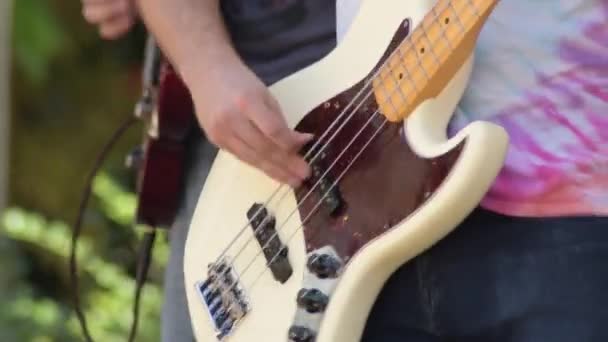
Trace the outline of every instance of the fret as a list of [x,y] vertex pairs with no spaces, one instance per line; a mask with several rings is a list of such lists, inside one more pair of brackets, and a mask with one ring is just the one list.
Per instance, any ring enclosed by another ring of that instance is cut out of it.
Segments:
[[[462,12],[459,8],[455,6],[453,0],[448,0],[449,4],[445,6],[442,12],[442,21],[444,29],[446,33],[446,38],[450,41],[453,46],[457,46],[466,33],[466,27],[468,27],[470,22],[475,21],[468,17],[464,17]],[[462,0],[457,3],[462,4]]]
[[467,0],[468,3],[474,12],[474,13],[476,17],[480,17],[480,15],[476,5],[470,0]]
[[[403,55],[399,47],[395,52],[393,58],[391,58],[389,66],[393,71],[392,73],[394,78],[399,80],[400,87],[404,90],[404,94],[408,94],[416,91],[415,85],[413,81],[410,77],[410,72],[406,63],[405,63],[398,57]],[[409,83],[402,82],[407,77]]]
[[[384,112],[383,114],[387,115],[396,116],[400,115],[399,108],[403,108],[407,103],[405,102],[395,105],[393,101],[395,91],[400,94],[402,91],[399,86],[399,82],[395,82],[394,86],[385,82],[382,82],[380,86],[383,95],[381,101],[378,101],[379,106]],[[388,69],[388,74],[394,81],[394,76],[389,64]],[[387,103],[390,105],[390,108],[386,108],[386,106],[381,105]],[[392,112],[387,112],[388,109]]]
[[402,63],[403,68],[406,74],[407,78],[413,89],[417,92],[418,90],[410,72],[405,61],[405,59],[400,47],[399,46],[396,50],[398,58],[398,61]]
[[[416,90],[403,83],[404,75],[407,71],[404,64],[397,58],[396,53],[401,50],[399,49],[395,52],[393,57],[388,59],[384,67],[379,74],[378,79],[374,80],[373,84],[375,89],[380,89],[380,94],[376,93],[377,101],[382,109],[384,115],[397,116],[401,114],[399,109],[408,106],[408,97],[406,94],[414,93]],[[386,103],[386,107],[382,105]]]
[[[425,20],[419,24],[417,29],[411,34],[410,41],[410,49],[414,50],[415,63],[427,80],[428,80],[433,73],[438,69],[441,63],[435,51],[436,47],[434,42],[429,39],[427,32],[424,27],[425,25]],[[426,56],[430,54],[433,60],[429,57]]]
[[442,23],[437,14],[437,10],[436,6],[434,6],[431,12],[433,16],[433,22],[436,24],[434,25],[440,28],[441,35],[443,39],[448,47],[449,51],[451,51],[454,49],[451,44],[449,39],[447,38],[446,31],[444,25],[448,25]]
[[430,39],[428,31],[425,27],[425,24],[426,20],[420,24],[420,25],[423,35],[426,39],[429,53],[431,54],[436,64],[437,68],[439,68],[441,63],[441,59],[439,58],[435,52],[436,46],[437,41]]
[[[398,108],[402,108],[403,106],[407,105],[407,101],[406,97],[404,93],[404,89],[405,88],[401,87],[401,84],[403,77],[401,76],[401,79],[398,79],[394,72],[390,72],[391,75],[393,80],[394,86],[397,90],[396,92],[399,96],[399,100],[402,101],[398,104]],[[391,98],[394,94],[390,94]],[[389,71],[390,69],[390,64],[389,66]],[[401,73],[398,75],[403,75]]]
[[412,109],[424,99],[437,95],[457,71],[474,49],[475,43],[481,28],[495,6],[498,0],[439,0],[411,34],[398,46],[385,63],[379,73],[379,77],[373,81],[374,94],[382,112],[390,121],[397,121],[410,114]]
[[454,49],[452,42],[448,38],[446,31],[446,25],[441,22],[435,8],[429,15],[429,34],[433,39],[436,46],[440,47],[440,49],[438,48],[440,59],[443,61]]
[[448,0],[448,7],[451,11],[454,16],[454,17],[460,28],[461,33],[463,33],[466,31],[465,27],[459,17],[458,12],[454,6],[453,2],[454,1]]
[[425,46],[423,46],[419,49],[414,48],[414,54],[416,58],[416,62],[419,68],[422,72],[426,79],[429,80],[430,78],[429,74],[425,68],[424,65],[423,61],[420,54],[424,54],[425,50]]
[[475,3],[480,1],[478,0],[464,0],[458,1],[450,0],[451,7],[451,11],[454,12],[455,11],[458,18],[458,22],[464,26],[467,31],[479,20],[481,15],[479,12],[478,7]]
[[388,83],[391,85],[390,90],[391,91],[389,95],[392,97],[398,97],[399,103],[402,106],[407,104],[407,100],[405,94],[409,91],[404,84],[402,85],[403,74],[402,70],[404,66],[397,60],[395,58],[391,58],[387,64],[387,70],[389,70],[389,76],[392,80]]
[[427,73],[421,67],[420,61],[417,54],[416,48],[412,45],[410,45],[411,49],[403,50],[403,58],[402,65],[407,66],[407,71],[412,83],[420,90],[424,88],[425,85],[429,80],[431,76]]
[[[384,85],[381,87],[384,95],[384,99],[386,99],[379,105],[388,103],[391,107],[392,113],[385,113],[383,114],[395,115],[399,115],[399,109],[397,109],[402,107],[398,107],[394,105],[392,98],[393,100],[392,94],[387,91],[385,86]],[[384,109],[382,110],[386,110],[386,107],[382,106],[379,106]]]

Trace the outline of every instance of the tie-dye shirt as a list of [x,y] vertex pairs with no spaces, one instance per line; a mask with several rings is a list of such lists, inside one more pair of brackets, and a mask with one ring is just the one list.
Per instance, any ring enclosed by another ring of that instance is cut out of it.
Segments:
[[[458,107],[450,128],[452,134],[475,119],[497,123],[506,129],[510,136],[510,145],[504,168],[482,203],[483,207],[508,215],[525,216],[588,215],[608,215],[608,0],[502,0],[497,6],[484,27],[478,41],[475,64],[469,85]],[[338,0],[338,37],[347,29],[353,14],[358,8],[358,0]]]

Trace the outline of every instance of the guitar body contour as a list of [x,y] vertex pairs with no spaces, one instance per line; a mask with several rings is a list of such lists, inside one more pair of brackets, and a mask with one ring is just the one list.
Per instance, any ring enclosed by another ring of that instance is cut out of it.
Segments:
[[[436,1],[385,1],[363,0],[358,15],[340,45],[325,58],[270,87],[291,126],[319,137],[335,122],[344,123],[329,130],[336,137],[325,150],[318,166],[330,184],[337,181],[336,192],[315,190],[315,176],[297,191],[285,188],[267,204],[279,184],[225,152],[219,152],[208,176],[192,220],[185,251],[185,286],[193,328],[199,341],[300,341],[346,342],[359,341],[368,315],[383,284],[396,269],[447,235],[478,205],[500,170],[506,154],[508,138],[503,129],[490,123],[474,122],[448,140],[446,130],[453,112],[465,89],[472,67],[472,54],[465,55],[453,72],[443,75],[444,83],[432,95],[417,102],[405,120],[389,120],[375,113],[388,111],[375,90],[365,99],[357,94],[369,94],[366,84],[394,49],[429,12]],[[263,204],[274,220],[266,220],[265,233],[277,231],[278,240],[261,233],[254,237],[252,227],[246,225],[254,203]],[[349,121],[339,116],[354,98],[355,105],[348,110],[354,114]],[[214,282],[218,279],[237,285],[226,289]],[[223,272],[211,274],[209,270],[221,264]],[[235,316],[222,316],[221,308],[232,313],[236,310]],[[217,264],[218,257],[226,257],[229,262]],[[268,271],[266,264],[275,266]]]

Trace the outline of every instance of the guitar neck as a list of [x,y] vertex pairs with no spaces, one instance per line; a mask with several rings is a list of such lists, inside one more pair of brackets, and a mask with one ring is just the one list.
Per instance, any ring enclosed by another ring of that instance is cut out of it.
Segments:
[[417,105],[427,99],[438,95],[448,82],[472,53],[478,36],[489,15],[497,4],[498,0],[439,0],[433,8],[411,34],[399,45],[381,68],[373,84],[375,95],[384,115],[391,121],[396,122],[402,120],[410,114]]

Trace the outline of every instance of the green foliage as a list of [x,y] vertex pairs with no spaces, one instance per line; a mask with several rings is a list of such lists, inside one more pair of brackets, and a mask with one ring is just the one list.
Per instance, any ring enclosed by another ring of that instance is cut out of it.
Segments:
[[51,62],[61,54],[67,48],[69,40],[51,9],[49,2],[33,0],[19,0],[15,2],[14,20],[14,46],[15,60],[17,65],[23,72],[25,77],[31,82],[38,86],[42,85],[49,75],[50,67]]
[[[82,19],[80,1],[49,0],[13,0],[12,84],[11,91],[10,208],[0,215],[0,306],[0,341],[83,341],[72,307],[72,291],[69,280],[68,267],[71,228],[87,175],[102,145],[131,111],[140,91],[140,72],[143,37],[140,27],[118,42],[105,42],[99,39],[96,29]],[[136,200],[132,192],[134,176],[122,166],[124,154],[140,140],[140,131],[132,130],[120,141],[104,166],[106,170],[95,179],[93,197],[86,212],[79,249],[80,293],[93,336],[98,341],[124,341],[131,323],[136,256],[142,230],[132,225]],[[163,270],[168,254],[166,239],[159,235],[155,248],[149,280],[142,297],[139,341],[157,341],[159,337],[159,312],[161,303]]]
[[[3,293],[13,293],[10,297],[0,298],[7,310],[0,311],[0,341],[80,341],[80,328],[73,313],[69,299],[62,301],[38,294],[37,289],[20,279],[24,274],[18,253],[6,238],[19,243],[30,245],[58,262],[61,268],[67,269],[70,247],[71,231],[67,224],[59,221],[47,220],[38,214],[18,208],[10,208],[2,216],[0,224],[3,233],[6,237],[0,245],[0,254],[12,254],[11,263],[17,260],[8,276],[17,281],[4,284],[14,283],[12,291]],[[94,241],[84,235],[79,242],[78,255],[82,279],[81,292],[91,333],[98,341],[122,341],[127,336],[132,320],[132,307],[135,282],[132,274],[128,274],[120,266],[107,261],[95,253]],[[125,225],[132,221],[135,205],[135,195],[122,190],[107,174],[103,173],[95,180],[94,194],[104,212],[109,218]],[[153,341],[159,339],[159,315],[162,298],[162,291],[158,283],[150,283],[145,287],[141,305],[139,341]],[[155,248],[152,268],[160,269],[165,264],[168,253],[168,245],[158,238]],[[69,293],[70,288],[64,290]]]
[[[95,179],[93,186],[93,193],[100,201],[99,206],[106,216],[110,218],[115,222],[123,226],[129,226],[132,224],[134,215],[136,208],[136,198],[134,194],[126,191],[119,186],[117,182],[113,179],[106,172],[101,172]],[[153,255],[154,265],[165,265],[169,256],[169,246],[165,243],[156,243],[155,250]],[[136,232],[142,233],[146,228],[142,226],[136,226]]]
[[[118,42],[105,42],[98,37],[95,28],[87,24],[81,16],[81,1],[45,0],[14,0],[13,39],[11,141],[10,200],[12,205],[33,209],[51,217],[67,221],[72,220],[86,176],[103,144],[124,119],[131,114],[139,92],[143,36],[138,29]],[[140,131],[132,129],[117,145],[105,167],[124,185],[132,178],[123,165],[124,155],[140,141]],[[99,232],[107,229],[96,222],[91,222]]]

